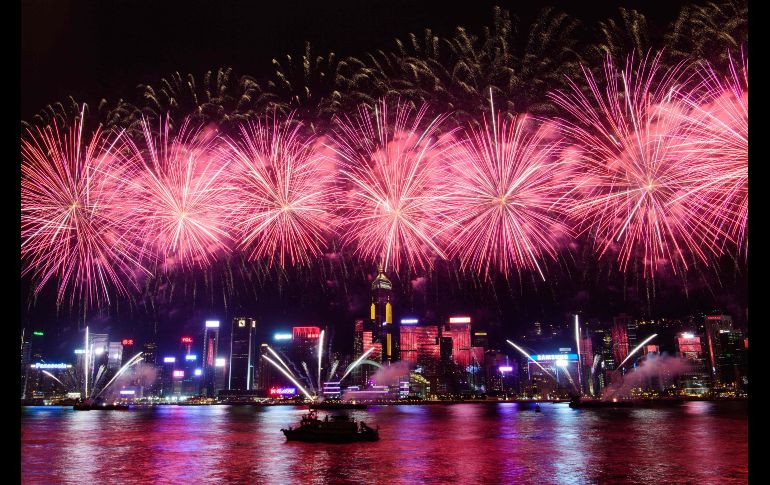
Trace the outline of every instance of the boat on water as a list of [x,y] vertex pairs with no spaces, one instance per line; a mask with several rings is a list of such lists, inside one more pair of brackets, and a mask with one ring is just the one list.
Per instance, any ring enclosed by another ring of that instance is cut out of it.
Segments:
[[584,399],[577,398],[570,401],[569,406],[571,408],[627,408],[634,407],[633,401],[627,400],[620,400],[616,399],[610,400]]
[[357,422],[352,418],[343,415],[327,416],[322,420],[318,418],[315,412],[312,411],[302,417],[299,427],[295,428],[281,429],[288,441],[320,442],[335,443],[347,443],[363,441],[377,441],[379,437],[379,429],[374,429],[368,426],[363,422]]
[[122,404],[114,403],[110,404],[105,402],[99,401],[94,401],[88,400],[83,402],[75,404],[73,407],[74,410],[82,411],[93,410],[129,410],[129,404]]
[[321,401],[323,402],[311,403],[309,406],[310,409],[317,410],[327,410],[350,409],[367,409],[367,405],[362,403],[358,403],[342,401]]

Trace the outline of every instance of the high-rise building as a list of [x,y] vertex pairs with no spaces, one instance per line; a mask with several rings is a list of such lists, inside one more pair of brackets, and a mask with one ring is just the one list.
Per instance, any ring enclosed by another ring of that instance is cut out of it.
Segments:
[[398,359],[397,345],[398,331],[393,319],[392,296],[392,283],[384,273],[383,265],[378,265],[378,272],[371,286],[371,296],[370,317],[373,322],[373,337],[375,342],[379,342],[382,350],[381,359],[382,363],[389,363]]
[[354,322],[353,352],[354,359],[355,358],[360,355],[364,352],[363,347],[363,335],[365,323],[363,319],[356,319]]
[[463,370],[467,369],[471,362],[471,318],[466,316],[449,317],[449,322],[444,329],[443,335],[451,337],[452,341],[452,360]]
[[746,352],[743,335],[740,330],[732,329],[730,330],[720,330],[719,337],[719,343],[720,353],[716,361],[718,376],[718,380],[722,386],[730,389],[734,392],[738,391],[743,387],[742,384],[747,373],[747,365]]
[[703,339],[692,332],[683,332],[677,335],[676,342],[676,349],[678,356],[685,359],[688,363],[688,367],[678,378],[680,392],[687,395],[702,395],[707,393],[711,385],[710,372],[708,372],[708,359],[703,347]]
[[272,383],[275,378],[280,372],[273,369],[273,366],[265,359],[261,357],[264,355],[270,357],[268,349],[269,345],[263,342],[260,346],[259,353],[256,389],[264,393],[273,385]]
[[305,362],[309,365],[317,360],[318,345],[321,332],[321,328],[317,326],[298,326],[292,328],[292,333],[291,346],[289,352],[291,356],[291,360],[297,363]]
[[702,327],[705,335],[706,351],[708,355],[710,370],[715,386],[719,387],[721,383],[720,380],[720,373],[718,367],[722,352],[720,334],[723,332],[727,333],[733,331],[733,325],[732,318],[727,315],[706,315]]
[[174,380],[177,369],[178,361],[177,357],[172,355],[168,355],[162,358],[162,365],[157,365],[156,367],[159,373],[159,385],[157,386],[159,395],[165,398],[171,397],[174,393]]
[[31,356],[31,345],[29,341],[24,341],[24,337],[22,337],[21,352],[21,399],[26,399],[26,394],[25,390],[28,378],[28,372]]
[[154,365],[157,364],[157,344],[153,341],[146,341],[143,346],[143,362],[145,363]]
[[255,343],[255,336],[256,322],[253,318],[237,317],[232,320],[231,343],[231,348],[229,372],[228,387],[229,390],[252,390],[253,386],[253,374]]
[[218,355],[218,347],[220,322],[217,320],[206,320],[204,328],[203,348],[200,365],[203,373],[202,393],[206,396],[211,397],[216,396],[216,367],[216,359]]
[[618,365],[629,355],[628,322],[629,317],[626,315],[621,315],[614,318],[611,333],[614,364]]
[[486,331],[474,331],[472,339],[472,347],[482,347],[485,351],[488,347],[488,335]]
[[486,391],[493,395],[505,394],[518,392],[519,388],[518,375],[519,373],[518,364],[515,360],[511,360],[508,356],[496,350],[488,350],[485,354],[485,359],[484,364],[486,383]]
[[123,346],[122,342],[110,342],[108,346],[108,369],[112,371],[116,371],[121,368],[121,363],[123,359]]
[[121,342],[121,361],[120,365],[122,366],[126,364],[135,354],[134,349],[135,348],[133,339],[123,339]]
[[606,369],[610,370],[614,370],[619,361],[615,360],[611,330],[602,330],[595,332],[600,339],[600,352]]
[[30,398],[31,394],[26,391],[30,377],[30,365],[35,362],[41,362],[43,357],[42,354],[43,350],[44,334],[43,330],[32,330],[24,329],[22,333],[21,354],[21,393],[22,399]]

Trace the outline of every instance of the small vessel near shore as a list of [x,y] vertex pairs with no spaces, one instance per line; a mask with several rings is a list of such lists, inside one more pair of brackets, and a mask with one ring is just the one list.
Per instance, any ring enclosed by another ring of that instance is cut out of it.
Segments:
[[358,403],[347,401],[330,401],[326,400],[328,401],[317,402],[309,404],[309,408],[312,410],[327,410],[350,409],[367,409],[367,405],[362,403]]
[[374,429],[368,426],[363,422],[357,422],[352,418],[343,415],[327,416],[324,420],[318,419],[316,413],[312,411],[302,417],[299,427],[295,428],[281,429],[288,441],[320,442],[335,443],[347,443],[363,441],[377,441],[379,437],[379,429]]

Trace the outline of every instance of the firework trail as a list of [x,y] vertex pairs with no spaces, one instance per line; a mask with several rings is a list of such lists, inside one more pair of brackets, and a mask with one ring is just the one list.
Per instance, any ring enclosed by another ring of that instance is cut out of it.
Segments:
[[120,189],[126,175],[125,166],[115,159],[125,142],[122,133],[105,135],[98,129],[88,142],[82,139],[82,115],[65,135],[60,133],[56,124],[27,130],[21,142],[21,238],[22,276],[31,275],[34,282],[34,293],[38,294],[52,278],[58,280],[57,305],[61,304],[68,295],[70,306],[77,300],[84,308],[109,303],[111,291],[126,297],[130,285],[137,288],[136,273],[150,273],[143,265],[146,254],[136,242],[136,236],[126,198]]
[[710,212],[705,217],[723,223],[726,232],[738,243],[739,249],[743,249],[746,243],[748,215],[748,60],[744,57],[738,67],[730,57],[729,75],[722,77],[708,64],[700,65],[701,84],[693,91],[701,95],[693,97],[684,92],[682,99],[693,109],[684,116],[690,128],[682,142],[692,159],[705,159],[709,162],[704,166],[709,183],[693,188],[695,195],[715,200]]
[[334,167],[330,160],[321,153],[314,137],[304,137],[301,133],[302,124],[293,122],[291,117],[280,124],[275,117],[271,125],[267,120],[241,126],[239,139],[226,139],[225,157],[232,162],[230,172],[234,175],[233,198],[237,201],[232,218],[238,247],[245,250],[249,259],[268,259],[270,267],[275,263],[281,267],[298,264],[309,265],[324,253],[328,236],[333,233],[336,222],[332,212],[334,196],[333,187]]
[[373,113],[361,106],[356,117],[335,118],[334,143],[330,147],[338,156],[342,178],[348,191],[340,205],[344,222],[343,243],[354,247],[354,254],[370,262],[382,258],[386,268],[396,270],[403,266],[414,268],[432,267],[432,256],[446,257],[441,245],[442,233],[446,227],[444,212],[447,179],[441,161],[452,144],[451,135],[437,136],[437,130],[444,117],[436,117],[421,129],[428,105],[424,105],[416,112],[405,104],[397,104],[393,114],[382,99],[375,107]]
[[214,147],[215,139],[201,128],[192,128],[185,119],[176,136],[170,135],[170,120],[165,118],[157,134],[153,133],[148,119],[142,119],[144,148],[129,142],[130,159],[136,174],[126,187],[133,204],[132,220],[142,229],[143,239],[157,255],[159,260],[167,270],[178,265],[184,268],[195,266],[203,268],[209,266],[218,254],[227,248],[229,237],[226,227],[226,218],[232,204],[232,194],[224,174],[227,162],[218,157]]
[[491,268],[507,275],[514,269],[518,271],[524,268],[536,270],[545,281],[539,261],[545,255],[555,259],[559,239],[570,232],[564,222],[562,196],[569,191],[568,163],[557,159],[558,144],[545,141],[545,129],[527,130],[528,118],[523,116],[510,121],[494,120],[490,128],[484,119],[483,128],[469,130],[466,137],[452,152],[451,173],[454,181],[448,205],[450,216],[454,224],[453,234],[447,250],[451,257],[458,257],[462,269],[468,268],[488,278]]
[[333,378],[339,363],[339,361],[338,360],[334,360],[328,374],[327,380],[331,381]]
[[659,56],[645,58],[636,66],[632,55],[628,60],[624,71],[618,72],[610,58],[605,65],[606,84],[602,90],[592,74],[584,68],[590,94],[586,95],[573,81],[570,92],[553,92],[552,97],[574,120],[561,120],[563,132],[577,144],[577,160],[581,173],[571,210],[580,232],[588,232],[593,237],[601,255],[617,250],[620,269],[625,272],[631,259],[642,259],[645,277],[653,275],[668,263],[676,274],[678,267],[688,270],[688,261],[699,260],[708,266],[711,257],[722,254],[720,242],[728,236],[717,222],[703,216],[715,210],[716,199],[695,189],[709,183],[708,173],[716,169],[707,157],[691,157],[678,139],[689,130],[680,115],[688,107],[675,96],[677,88],[689,81],[681,64],[670,70],[659,69]]

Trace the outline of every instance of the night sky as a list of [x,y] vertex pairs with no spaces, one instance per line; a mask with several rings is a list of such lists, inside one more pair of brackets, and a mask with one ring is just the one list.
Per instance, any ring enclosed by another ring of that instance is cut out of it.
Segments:
[[[21,8],[21,117],[27,120],[46,105],[71,96],[94,107],[101,98],[135,100],[138,84],[154,84],[174,71],[201,76],[207,71],[224,65],[259,79],[270,72],[272,58],[302,52],[305,41],[310,41],[317,54],[333,51],[340,57],[393,47],[393,39],[431,27],[438,35],[449,35],[458,24],[477,34],[490,21],[493,4],[508,9],[527,25],[543,5],[532,2],[481,1],[470,4],[428,1],[308,2],[286,0],[267,6],[262,2],[217,2],[137,0],[91,2],[67,0],[23,0]],[[746,320],[746,264],[725,258],[718,270],[698,268],[687,275],[664,275],[652,283],[633,270],[625,275],[618,273],[614,261],[597,261],[581,242],[575,244],[549,265],[546,283],[528,273],[481,283],[439,262],[434,273],[393,275],[396,290],[396,317],[413,314],[439,320],[454,312],[470,313],[479,324],[503,338],[519,334],[535,321],[554,323],[565,321],[566,314],[581,310],[586,316],[607,319],[621,310],[638,316],[682,316],[699,311],[727,311],[741,324]],[[234,289],[223,291],[217,267],[210,275],[186,275],[174,283],[173,295],[148,303],[148,299],[114,304],[108,315],[82,314],[67,308],[55,309],[51,283],[35,302],[29,298],[29,283],[21,280],[21,325],[47,329],[52,357],[69,358],[84,320],[94,331],[109,331],[113,340],[132,337],[141,341],[156,333],[161,344],[175,342],[184,333],[197,335],[207,318],[219,318],[227,328],[234,315],[255,316],[264,335],[295,325],[320,324],[333,328],[335,347],[349,349],[354,319],[368,315],[368,287],[376,269],[350,261],[343,270],[338,261],[327,262],[311,271],[295,271],[283,276],[270,272],[255,283],[236,274]],[[652,29],[662,31],[685,2],[552,2],[548,3],[590,24],[617,13],[617,6],[636,8],[645,14]]]

